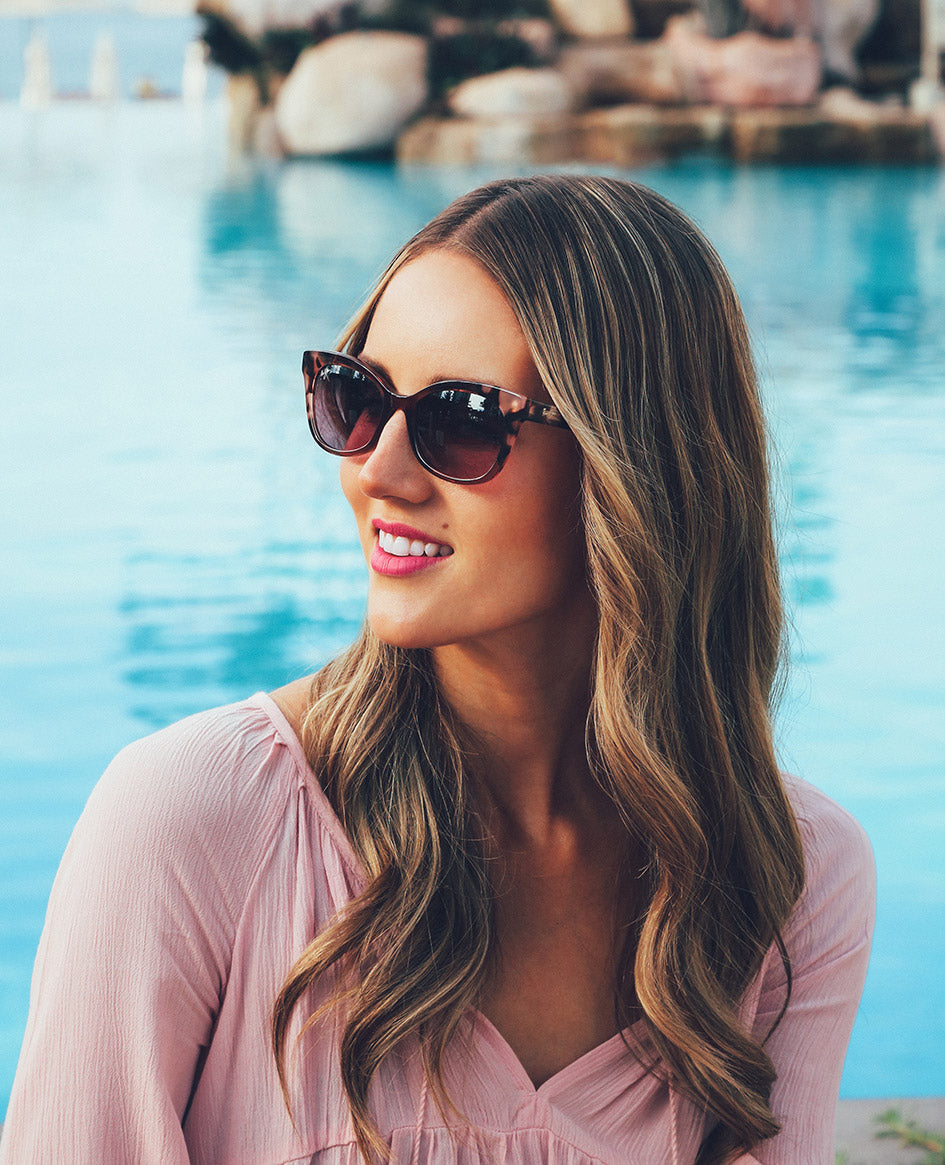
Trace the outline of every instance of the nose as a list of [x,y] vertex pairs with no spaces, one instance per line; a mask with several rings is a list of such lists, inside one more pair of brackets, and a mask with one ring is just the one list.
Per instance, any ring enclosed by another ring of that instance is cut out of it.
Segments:
[[394,497],[416,504],[427,499],[435,487],[435,479],[419,463],[410,446],[405,414],[399,408],[387,421],[374,448],[365,456],[358,473],[359,486],[366,495],[374,499]]

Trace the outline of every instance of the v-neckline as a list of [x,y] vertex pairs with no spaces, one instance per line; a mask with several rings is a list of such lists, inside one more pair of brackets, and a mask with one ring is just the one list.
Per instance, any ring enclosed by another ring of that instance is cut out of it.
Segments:
[[[569,1062],[537,1086],[517,1054],[498,1028],[485,1014],[475,1008],[470,1008],[469,1013],[477,1033],[484,1041],[492,1045],[523,1091],[544,1097],[560,1091],[572,1081],[572,1076],[583,1080],[600,1065],[609,1063],[619,1050],[632,1054],[632,1044],[645,1038],[646,1026],[644,1019],[638,1020]],[[636,1060],[642,1074],[646,1069],[640,1061]]]
[[[546,1096],[557,1091],[573,1077],[587,1072],[601,1062],[608,1062],[619,1047],[629,1053],[626,1042],[639,1044],[646,1039],[646,1022],[641,1018],[574,1059],[538,1085],[534,1083],[516,1052],[492,1021],[474,1006],[466,1010],[476,1033],[494,1048],[523,1091],[539,1096]],[[362,886],[367,885],[367,879],[339,817],[323,789],[306,756],[300,740],[282,709],[267,692],[259,692],[249,699],[263,710],[289,750],[306,779],[306,786],[312,791],[325,824],[329,829],[342,858]],[[647,1067],[636,1059],[641,1075]]]

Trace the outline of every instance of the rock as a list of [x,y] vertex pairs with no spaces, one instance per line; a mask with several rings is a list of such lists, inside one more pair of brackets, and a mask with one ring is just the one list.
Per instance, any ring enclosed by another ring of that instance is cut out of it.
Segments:
[[860,116],[843,118],[828,116],[820,110],[756,109],[735,111],[732,116],[731,145],[733,157],[739,161],[773,163],[928,163],[937,159],[936,143],[929,119],[906,110],[875,106],[871,118]]
[[666,108],[636,104],[588,111],[582,114],[556,117],[488,119],[424,118],[404,130],[397,142],[397,160],[402,163],[441,165],[554,165],[571,162],[622,167],[643,164],[694,152],[727,153],[729,114],[718,107],[688,107]]
[[303,52],[280,90],[275,105],[276,127],[288,153],[314,155],[355,153],[391,146],[400,130],[421,109],[427,98],[426,62],[427,44],[423,38],[403,33],[372,31],[341,34]]
[[939,161],[945,162],[945,101],[941,101],[930,111],[929,116],[930,129]]
[[716,103],[733,107],[795,106],[812,103],[818,91],[822,74],[820,54],[816,44],[809,38],[799,37],[779,39],[748,31],[721,39],[712,39],[702,29],[698,21],[687,17],[675,17],[669,21],[663,40],[674,56],[684,92],[689,101]]
[[872,118],[877,109],[877,103],[863,98],[852,89],[844,86],[832,86],[822,93],[818,102],[818,108],[825,114],[834,119],[843,119]]
[[593,164],[622,167],[639,165],[692,153],[727,153],[729,114],[719,107],[699,106],[664,108],[645,105],[623,105],[588,112],[581,118],[582,132],[582,160]]
[[634,20],[627,0],[548,0],[553,15],[565,33],[575,37],[625,37],[634,33]]
[[559,56],[558,66],[571,85],[572,89],[590,104],[609,104],[632,101],[660,104],[679,104],[685,96],[674,53],[665,42],[580,42],[566,47]]
[[[918,51],[917,39],[914,48],[905,48],[909,40],[909,30],[917,30],[919,25],[917,8],[918,0],[741,0],[755,30],[813,38],[820,44],[827,75],[850,82],[857,81],[861,75],[856,53],[859,47],[869,41],[871,58],[905,60],[912,66]],[[888,8],[893,4],[911,4],[916,11],[911,17],[889,20]],[[876,25],[882,9],[885,23],[876,45],[870,34]]]
[[445,118],[423,118],[407,128],[398,138],[396,154],[398,163],[447,166],[494,165],[548,165],[581,158],[580,128],[576,117],[565,115],[538,117],[508,117],[500,119]]
[[258,38],[271,29],[299,29],[307,27],[318,14],[318,9],[338,7],[315,3],[311,0],[266,0],[265,4],[257,0],[208,0],[207,7],[220,13],[233,22],[248,36]]
[[[829,75],[851,82],[859,79],[860,69],[857,59],[857,49],[869,39],[873,56],[878,49],[883,59],[907,59],[912,66],[918,51],[918,41],[912,49],[905,47],[908,42],[908,30],[917,30],[919,25],[917,9],[913,16],[889,21],[888,6],[894,3],[917,5],[915,0],[741,0],[755,28],[763,31],[812,37],[821,45],[825,69]],[[869,34],[876,24],[882,8],[885,23],[878,45],[873,45]]]
[[458,116],[476,118],[491,118],[507,116],[534,116],[564,114],[573,111],[576,105],[574,94],[566,78],[557,70],[549,68],[538,69],[512,68],[463,81],[453,90],[448,99],[449,109]]
[[821,11],[818,31],[823,54],[824,68],[828,73],[852,81],[857,79],[859,71],[854,52],[873,26],[879,14],[881,0],[825,0]]
[[945,91],[940,84],[928,77],[921,77],[910,85],[908,95],[909,107],[917,112],[931,114],[945,97]]

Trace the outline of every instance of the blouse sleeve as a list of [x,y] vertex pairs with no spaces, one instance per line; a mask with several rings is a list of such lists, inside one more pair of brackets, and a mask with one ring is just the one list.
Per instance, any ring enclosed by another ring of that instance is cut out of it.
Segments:
[[232,775],[254,759],[240,754],[240,744],[194,719],[189,730],[178,725],[125,749],[109,766],[76,826],[54,884],[34,970],[28,1024],[0,1148],[2,1163],[57,1161],[78,1165],[179,1165],[189,1160],[182,1127],[225,986],[236,923],[266,823],[257,819],[249,830]]
[[[778,1072],[770,1104],[783,1129],[775,1138],[755,1146],[749,1159],[765,1165],[833,1165],[836,1108],[845,1054],[866,976],[875,911],[875,867],[871,848],[862,828],[842,809],[806,784],[802,805],[796,805],[805,851],[806,885],[784,935],[793,973],[789,1008],[765,1046]],[[776,1020],[785,997],[785,976],[779,955],[773,951],[768,954],[753,1031],[763,1040]]]

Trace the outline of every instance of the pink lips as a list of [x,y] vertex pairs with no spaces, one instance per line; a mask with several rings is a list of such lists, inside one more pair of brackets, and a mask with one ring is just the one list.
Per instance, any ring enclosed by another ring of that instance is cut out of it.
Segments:
[[[404,576],[422,571],[446,560],[449,556],[428,557],[424,555],[416,555],[401,556],[391,554],[381,548],[379,542],[375,542],[370,561],[371,568],[377,573],[388,576]],[[376,531],[382,531],[395,537],[404,537],[411,541],[418,541],[443,545],[439,540],[419,530],[401,523],[390,523],[374,518],[372,525]]]

